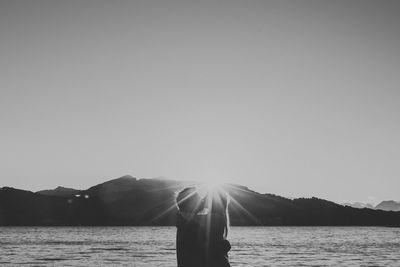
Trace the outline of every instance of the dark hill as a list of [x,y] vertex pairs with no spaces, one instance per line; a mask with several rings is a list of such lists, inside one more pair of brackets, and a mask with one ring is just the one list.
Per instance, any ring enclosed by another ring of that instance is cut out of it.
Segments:
[[70,225],[68,214],[65,212],[68,211],[68,204],[64,199],[56,197],[41,195],[28,191],[20,190],[8,187],[0,188],[0,225],[17,225],[15,226],[24,225]]
[[81,191],[80,190],[69,188],[58,186],[57,188],[48,190],[42,190],[35,193],[37,193],[42,195],[53,196],[62,196],[60,197],[66,196],[70,196],[76,194],[77,194]]
[[[43,191],[36,193],[5,187],[0,189],[0,225],[174,225],[176,216],[175,193],[194,183],[164,179],[137,179],[130,176],[125,176],[92,187],[86,190],[76,191],[69,191],[73,194],[43,194]],[[231,195],[230,214],[232,225],[305,225],[348,226],[356,225],[361,226],[400,226],[400,212],[394,212],[366,209],[357,209],[316,198],[307,199],[301,198],[292,200],[271,194],[262,194],[252,191],[245,187],[236,185],[224,185],[225,189]]]
[[368,203],[356,202],[354,203],[343,203],[342,205],[346,206],[350,206],[350,207],[362,209],[365,208],[371,209],[375,209],[375,208],[372,204]]

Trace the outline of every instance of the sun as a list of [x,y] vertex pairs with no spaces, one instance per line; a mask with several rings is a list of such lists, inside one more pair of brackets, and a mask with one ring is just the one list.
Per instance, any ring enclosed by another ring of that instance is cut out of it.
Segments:
[[225,184],[221,182],[213,181],[215,182],[207,182],[203,183],[204,188],[208,191],[211,191],[219,189]]
[[194,179],[200,184],[202,184],[210,188],[217,187],[226,183],[228,183],[231,181],[230,180],[225,173],[214,171],[216,172],[208,171],[210,172],[205,172],[200,174],[196,177]]
[[211,193],[213,194],[224,191],[225,184],[221,182],[213,181],[215,182],[203,182],[198,185],[198,191],[199,195],[204,196]]

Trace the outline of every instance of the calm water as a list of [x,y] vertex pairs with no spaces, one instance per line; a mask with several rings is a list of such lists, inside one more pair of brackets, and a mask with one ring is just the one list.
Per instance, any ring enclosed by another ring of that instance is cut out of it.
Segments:
[[[14,266],[19,265],[32,266],[117,266],[160,266],[164,267],[175,266],[175,235],[176,229],[172,227],[0,227],[0,266]],[[396,228],[320,227],[232,227],[229,237],[232,245],[230,256],[232,266],[400,266],[400,229]]]

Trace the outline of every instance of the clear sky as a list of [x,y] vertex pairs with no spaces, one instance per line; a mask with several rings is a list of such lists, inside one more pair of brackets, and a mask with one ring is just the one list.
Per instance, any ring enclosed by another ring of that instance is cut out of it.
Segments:
[[81,189],[127,174],[149,178],[161,176],[173,179],[208,181],[224,181],[241,184],[263,193],[267,192],[290,197],[315,196],[336,201],[364,201],[375,202],[386,199],[400,200],[400,1],[98,1],[32,1],[0,0],[0,185],[32,190],[53,188],[59,185]]

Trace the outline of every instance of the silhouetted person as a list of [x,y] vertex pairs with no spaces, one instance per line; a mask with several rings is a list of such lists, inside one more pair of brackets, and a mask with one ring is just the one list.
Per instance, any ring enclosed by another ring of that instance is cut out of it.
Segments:
[[215,189],[209,192],[206,197],[206,205],[209,210],[206,216],[207,217],[205,226],[206,238],[205,254],[206,260],[205,266],[210,267],[231,267],[228,258],[228,252],[231,248],[230,242],[226,239],[227,237],[229,226],[229,218],[228,209],[229,199],[227,193],[222,190]]
[[226,192],[217,190],[212,190],[206,195],[205,199],[201,199],[195,187],[189,187],[181,191],[177,196],[176,202],[179,210],[177,216],[177,234],[176,243],[178,267],[230,267],[227,254],[231,247],[229,241],[226,240],[229,223],[228,206],[229,200]]
[[205,262],[204,243],[203,234],[201,228],[201,221],[205,219],[205,215],[198,215],[199,212],[204,209],[204,202],[199,195],[195,187],[190,187],[184,189],[178,193],[176,200],[178,208],[177,219],[177,227],[176,246],[178,267],[205,267]]

